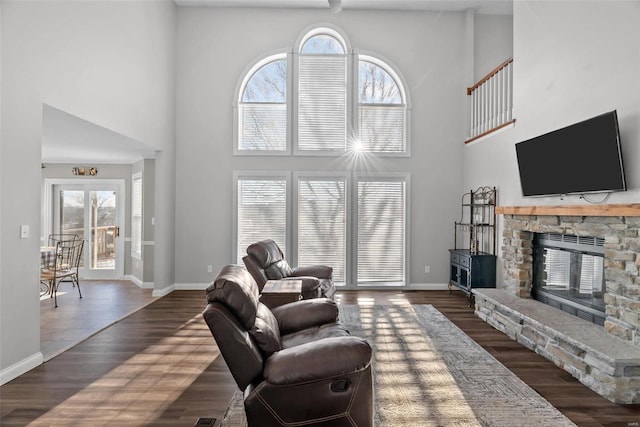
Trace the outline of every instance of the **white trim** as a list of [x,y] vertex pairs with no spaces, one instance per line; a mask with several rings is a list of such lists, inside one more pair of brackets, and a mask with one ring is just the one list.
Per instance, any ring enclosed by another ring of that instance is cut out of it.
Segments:
[[170,285],[165,287],[162,289],[154,289],[152,293],[153,298],[154,297],[163,297],[176,290],[175,285],[174,283],[174,285]]
[[[95,191],[106,190],[111,191],[115,188],[117,192],[117,205],[118,225],[122,238],[116,239],[116,262],[115,269],[103,271],[99,269],[95,269],[91,270],[87,264],[83,269],[82,278],[91,279],[120,279],[124,277],[125,251],[125,239],[127,232],[126,203],[126,179],[122,178],[104,179],[98,178],[94,179],[82,178],[45,178],[43,186],[43,213],[44,223],[41,232],[40,240],[43,242],[45,238],[55,230],[54,223],[54,208],[53,204],[54,196],[54,186],[62,186],[69,187],[76,186],[84,191]],[[87,204],[84,209],[89,209]],[[86,249],[85,254],[90,253]]]
[[[282,179],[286,181],[286,218],[285,220],[286,224],[290,224],[291,218],[292,172],[288,171],[233,171],[233,190],[232,195],[233,199],[232,230],[232,243],[231,248],[232,252],[231,257],[233,264],[239,263],[242,264],[242,260],[237,260],[238,250],[238,181],[245,178],[252,179],[263,179],[267,180]],[[285,232],[285,242],[287,248],[291,248],[291,232],[290,227],[286,227]]]
[[294,50],[296,53],[300,53],[302,47],[306,41],[315,36],[324,34],[335,38],[341,44],[344,49],[344,54],[349,54],[352,49],[350,40],[340,28],[330,23],[318,23],[306,27],[299,35],[294,45]]
[[406,288],[403,289],[405,290],[449,290],[449,287],[447,283],[412,283]]
[[241,150],[239,147],[239,125],[240,121],[239,114],[239,110],[241,102],[241,95],[250,79],[260,68],[272,62],[279,60],[285,60],[287,68],[287,75],[285,84],[288,85],[291,79],[290,74],[291,59],[287,49],[278,49],[269,52],[265,55],[261,55],[244,68],[236,84],[234,91],[234,99],[232,103],[233,117],[232,129],[233,151],[233,155],[246,156],[274,156],[291,155],[290,115],[290,89],[287,85],[287,95],[286,102],[287,112],[286,119],[287,123],[286,150]]
[[154,287],[154,282],[144,282],[142,281],[137,277],[133,275],[125,275],[123,279],[128,280],[132,282],[142,289],[153,289]]
[[211,284],[209,283],[175,283],[174,286],[175,290],[204,290]]
[[0,371],[0,385],[3,385],[10,381],[31,370],[44,363],[43,355],[40,351]]

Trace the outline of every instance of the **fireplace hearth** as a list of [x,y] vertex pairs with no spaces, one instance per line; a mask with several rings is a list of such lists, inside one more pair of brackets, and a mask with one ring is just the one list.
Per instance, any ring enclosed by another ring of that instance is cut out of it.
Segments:
[[[640,403],[640,204],[627,205],[571,206],[529,206],[499,207],[495,210],[502,218],[502,279],[495,289],[474,290],[477,315],[510,337],[553,362],[599,394],[616,403]],[[542,294],[551,303],[547,304],[534,300]],[[542,264],[534,263],[534,258],[542,258]]]

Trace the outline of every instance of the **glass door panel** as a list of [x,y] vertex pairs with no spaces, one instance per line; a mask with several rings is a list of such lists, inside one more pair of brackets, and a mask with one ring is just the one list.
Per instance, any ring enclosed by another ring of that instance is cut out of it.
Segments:
[[[59,234],[65,234],[76,235],[81,239],[85,238],[85,190],[65,190],[61,189],[59,194],[60,208]],[[83,252],[81,259],[80,267],[83,268],[84,264],[85,253]]]
[[121,279],[124,274],[124,241],[118,238],[120,232],[119,221],[124,214],[121,198],[124,193],[123,185],[110,185],[94,182],[83,184],[54,185],[54,202],[53,233],[75,234],[85,241],[81,265],[80,277],[88,279]]
[[118,231],[116,218],[117,218],[116,191],[89,191],[90,207],[90,218],[91,224],[90,228],[91,242],[90,249],[91,257],[90,268],[102,270],[114,270],[116,265],[116,240]]

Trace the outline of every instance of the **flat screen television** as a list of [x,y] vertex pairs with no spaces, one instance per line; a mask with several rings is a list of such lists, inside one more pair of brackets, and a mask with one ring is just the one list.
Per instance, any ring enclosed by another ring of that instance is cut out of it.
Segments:
[[516,151],[523,196],[540,196],[625,191],[626,187],[620,142],[617,114],[615,110],[578,123],[550,132],[516,144]]

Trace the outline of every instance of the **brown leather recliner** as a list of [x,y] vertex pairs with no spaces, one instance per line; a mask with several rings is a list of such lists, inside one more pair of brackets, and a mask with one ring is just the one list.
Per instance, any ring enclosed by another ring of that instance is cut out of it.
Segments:
[[304,267],[291,268],[287,262],[282,251],[274,240],[268,239],[250,245],[247,249],[247,254],[242,260],[253,277],[261,291],[267,280],[285,280],[289,279],[302,281],[302,290],[301,294],[303,299],[318,298],[318,297],[333,298],[336,291],[332,276],[333,268],[329,266],[319,265]]
[[351,335],[338,320],[338,307],[333,300],[322,298],[303,300],[278,307],[272,311],[259,301],[258,287],[250,274],[242,266],[230,265],[223,268],[207,290],[208,303],[203,316],[239,388],[244,391],[244,405],[249,427],[263,427],[291,425],[368,427],[373,425],[373,389],[371,365],[372,349],[365,340]]

